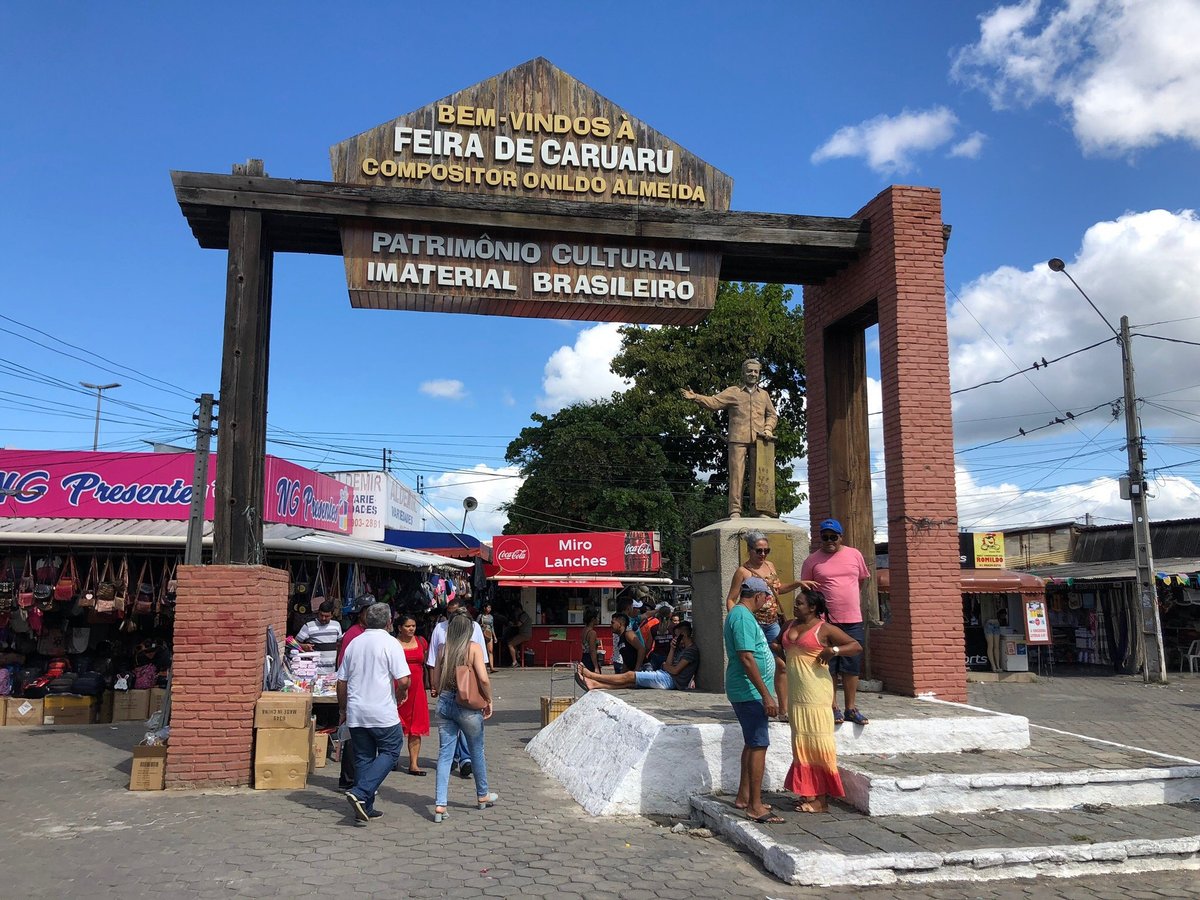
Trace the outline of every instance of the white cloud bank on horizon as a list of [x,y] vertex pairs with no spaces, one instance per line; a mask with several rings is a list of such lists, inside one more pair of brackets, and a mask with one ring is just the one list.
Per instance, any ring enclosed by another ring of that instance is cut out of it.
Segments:
[[880,115],[857,124],[841,127],[811,155],[810,160],[815,165],[831,159],[861,157],[871,169],[881,174],[902,174],[915,168],[915,155],[944,145],[953,138],[958,121],[954,113],[943,105],[926,110],[910,111],[906,109],[896,116]]
[[429,396],[441,399],[457,400],[464,399],[466,395],[463,382],[455,379],[436,379],[420,383],[419,391]]
[[1191,0],[1076,0],[1052,7],[1035,0],[998,6],[980,17],[980,41],[959,51],[952,66],[952,76],[986,93],[995,109],[1049,100],[1065,110],[1084,153],[1126,153],[1170,140],[1183,140],[1200,147],[1200,54],[1200,5]]
[[545,365],[543,381],[543,394],[538,400],[538,409],[544,413],[552,413],[574,403],[607,398],[613,393],[626,390],[632,383],[616,375],[610,370],[611,360],[621,348],[620,323],[602,323],[579,331],[573,346],[562,346],[552,354]]
[[493,535],[501,534],[508,515],[499,509],[500,504],[511,501],[524,480],[515,466],[491,467],[481,463],[468,470],[443,473],[428,479],[424,501],[437,512],[424,511],[426,529],[432,531],[458,531],[463,522],[463,500],[470,495],[478,500],[478,508],[468,514],[465,533],[474,534],[482,540],[489,540]]

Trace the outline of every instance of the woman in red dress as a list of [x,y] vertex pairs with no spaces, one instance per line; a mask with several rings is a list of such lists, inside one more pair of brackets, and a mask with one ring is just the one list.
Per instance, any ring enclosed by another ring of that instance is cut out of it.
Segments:
[[397,637],[404,651],[411,673],[410,687],[406,700],[397,707],[403,731],[407,739],[409,758],[408,774],[425,777],[426,772],[419,767],[419,754],[422,737],[430,733],[430,720],[425,675],[425,663],[428,651],[428,645],[425,639],[416,635],[417,622],[413,616],[405,614],[398,621]]

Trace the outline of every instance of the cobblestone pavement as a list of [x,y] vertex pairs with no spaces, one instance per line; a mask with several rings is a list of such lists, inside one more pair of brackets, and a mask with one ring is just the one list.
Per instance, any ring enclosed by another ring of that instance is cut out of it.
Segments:
[[[798,897],[929,898],[1092,897],[1197,897],[1195,872],[1004,882],[964,886],[813,891],[789,888],[764,873],[752,859],[715,839],[678,835],[644,818],[594,819],[583,813],[558,785],[543,777],[523,748],[539,727],[538,699],[549,683],[546,672],[527,671],[497,675],[498,713],[487,726],[489,777],[502,801],[482,813],[469,805],[474,785],[457,779],[452,782],[450,818],[440,826],[430,820],[433,779],[393,773],[380,792],[384,817],[364,827],[354,824],[336,784],[335,768],[322,769],[303,791],[129,793],[126,787],[137,726],[0,728],[0,845],[3,849],[3,897],[209,897],[363,893],[420,898],[498,896],[617,898]],[[1080,722],[1080,703],[1097,714],[1092,734],[1182,754],[1200,743],[1197,727],[1200,679],[1156,691],[1119,679],[1059,679],[1032,685],[985,685],[987,698],[972,688],[972,701],[1070,730],[1090,733]],[[423,756],[428,764],[433,741],[427,741]]]

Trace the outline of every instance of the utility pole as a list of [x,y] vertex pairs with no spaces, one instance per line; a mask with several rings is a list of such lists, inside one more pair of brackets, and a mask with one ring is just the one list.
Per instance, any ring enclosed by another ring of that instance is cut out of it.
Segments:
[[1129,474],[1129,498],[1131,507],[1139,612],[1144,650],[1144,673],[1146,682],[1166,683],[1165,657],[1155,581],[1153,554],[1150,535],[1144,467],[1145,457],[1136,406],[1135,378],[1128,316],[1122,316],[1120,342],[1122,354],[1125,417]]
[[202,565],[202,538],[205,515],[210,444],[211,436],[216,432],[212,429],[214,394],[204,393],[197,401],[200,407],[199,412],[194,418],[197,422],[196,442],[191,502],[184,556],[184,565]]
[[100,423],[101,403],[103,391],[121,387],[121,383],[113,383],[102,385],[90,384],[92,383],[79,382],[81,386],[90,390],[95,390],[97,393],[97,399],[94,430],[93,453],[98,449],[98,440]]
[[1117,331],[1066,269],[1063,259],[1053,258],[1047,262],[1051,271],[1064,273],[1077,290],[1105,322],[1116,337],[1121,350],[1128,467],[1128,474],[1121,479],[1122,499],[1130,499],[1138,610],[1140,624],[1144,678],[1146,682],[1166,683],[1165,657],[1154,575],[1154,567],[1148,515],[1142,439],[1136,407],[1136,392],[1129,323],[1128,316],[1121,317],[1121,331]]

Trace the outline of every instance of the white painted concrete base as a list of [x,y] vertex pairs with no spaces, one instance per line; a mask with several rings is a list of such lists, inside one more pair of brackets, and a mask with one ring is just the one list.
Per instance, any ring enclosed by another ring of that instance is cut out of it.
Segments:
[[856,886],[950,882],[976,882],[1027,877],[1074,877],[1083,875],[1164,870],[1200,870],[1200,835],[1164,840],[1133,840],[1081,845],[1044,846],[947,852],[847,854],[830,852],[801,851],[776,841],[765,827],[752,823],[743,817],[730,815],[728,807],[714,800],[697,797],[692,806],[709,828],[759,857],[768,871],[790,884],[809,886]]
[[1110,804],[1118,807],[1168,804],[1200,799],[1200,766],[1114,770],[1088,769],[1064,772],[1041,771],[976,774],[932,774],[903,777],[878,776],[857,768],[851,759],[840,766],[847,802],[869,815],[914,815],[980,812],[992,809],[1067,809],[1082,804]]
[[[709,718],[692,724],[667,724],[624,701],[619,692],[592,691],[585,694],[530,741],[526,749],[546,773],[557,779],[589,814],[600,816],[639,814],[688,815],[691,796],[718,791],[737,793],[743,739],[737,723]],[[1021,717],[982,712],[978,715],[876,719],[866,726],[841,725],[836,734],[839,755],[950,752],[983,748],[1021,749],[1029,745],[1028,721]],[[790,730],[785,723],[772,723],[763,789],[781,790],[792,761]]]

